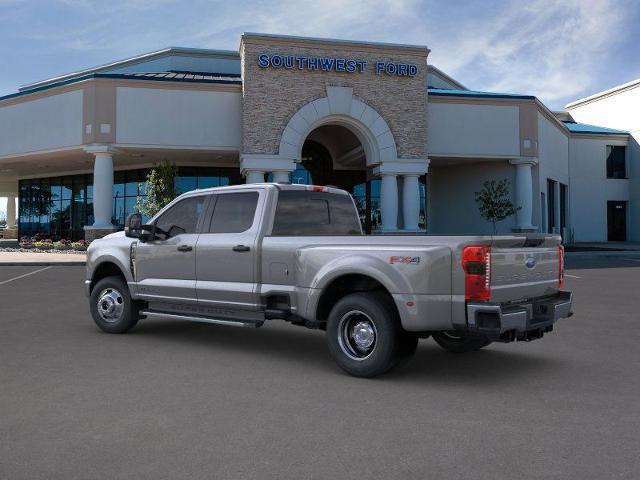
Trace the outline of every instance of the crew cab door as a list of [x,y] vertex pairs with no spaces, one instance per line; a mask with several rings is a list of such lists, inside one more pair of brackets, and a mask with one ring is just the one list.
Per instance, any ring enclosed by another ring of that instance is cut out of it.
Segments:
[[203,230],[198,240],[196,251],[196,285],[199,308],[223,315],[232,315],[236,310],[255,311],[258,307],[257,280],[258,238],[262,219],[261,214],[267,193],[263,190],[257,189],[216,193],[212,197],[209,209],[212,213],[203,226]]
[[203,217],[207,196],[199,195],[186,197],[171,206],[154,221],[155,226],[168,234],[166,239],[157,239],[137,243],[134,255],[135,274],[138,296],[146,300],[179,303],[196,303],[196,246]]

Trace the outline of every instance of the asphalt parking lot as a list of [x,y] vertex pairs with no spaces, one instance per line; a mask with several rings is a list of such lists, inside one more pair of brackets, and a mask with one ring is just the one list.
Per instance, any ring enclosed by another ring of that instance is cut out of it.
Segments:
[[257,330],[173,321],[143,321],[129,335],[102,334],[91,321],[83,288],[84,267],[0,267],[0,479],[89,479],[93,478],[212,479],[392,479],[458,478],[491,479],[591,479],[638,478],[640,474],[640,257],[593,258],[579,257],[568,259],[567,286],[575,291],[575,317],[559,322],[554,332],[533,343],[494,344],[479,352],[457,355],[442,351],[430,340],[423,340],[414,359],[403,369],[373,381],[345,376],[328,356],[323,333],[274,321]]

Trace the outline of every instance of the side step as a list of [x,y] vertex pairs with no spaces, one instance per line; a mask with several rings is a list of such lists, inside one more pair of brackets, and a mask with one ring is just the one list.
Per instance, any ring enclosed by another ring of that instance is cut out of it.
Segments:
[[264,321],[247,321],[205,317],[196,315],[184,315],[159,311],[145,310],[139,313],[148,318],[160,318],[182,320],[225,325],[243,327],[257,328],[263,325]]

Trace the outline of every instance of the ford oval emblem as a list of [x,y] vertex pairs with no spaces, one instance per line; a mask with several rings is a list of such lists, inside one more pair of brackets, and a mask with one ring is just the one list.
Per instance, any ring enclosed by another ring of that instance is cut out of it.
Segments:
[[526,259],[525,265],[528,269],[532,269],[536,266],[537,262],[535,258],[534,257],[530,257]]

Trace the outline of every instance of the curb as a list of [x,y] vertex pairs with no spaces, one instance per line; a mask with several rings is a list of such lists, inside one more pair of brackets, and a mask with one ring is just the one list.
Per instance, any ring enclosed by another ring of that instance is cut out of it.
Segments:
[[63,261],[59,262],[31,261],[27,261],[23,262],[0,262],[0,267],[5,266],[86,266],[86,262],[77,262]]
[[592,251],[570,252],[565,252],[565,257],[586,257],[590,256],[599,257],[618,257],[631,256],[633,257],[640,256],[640,251],[636,250],[618,250],[614,251]]

